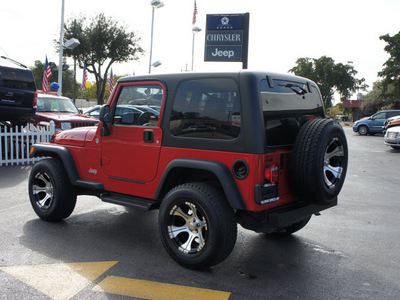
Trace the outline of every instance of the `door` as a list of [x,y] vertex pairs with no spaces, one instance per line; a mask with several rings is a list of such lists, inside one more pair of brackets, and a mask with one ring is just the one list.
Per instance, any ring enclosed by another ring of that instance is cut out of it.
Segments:
[[161,83],[152,81],[154,82],[139,82],[123,83],[118,86],[117,97],[111,104],[112,123],[109,127],[110,135],[102,137],[102,156],[101,160],[102,168],[110,180],[110,189],[120,191],[118,187],[125,186],[129,183],[144,183],[152,181],[157,174],[157,170],[162,139],[162,131],[160,127],[161,121],[161,116],[160,112],[165,95],[165,90]]
[[372,116],[371,121],[371,132],[382,132],[384,123],[385,123],[386,119],[386,114],[385,112],[381,112]]

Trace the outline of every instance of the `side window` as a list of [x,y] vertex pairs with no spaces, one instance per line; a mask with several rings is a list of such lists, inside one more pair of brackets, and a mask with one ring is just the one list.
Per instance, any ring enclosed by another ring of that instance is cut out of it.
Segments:
[[174,101],[170,124],[170,130],[173,135],[181,137],[231,140],[236,138],[240,135],[241,120],[240,101],[237,84],[233,79],[205,79],[184,81],[178,88]]
[[388,112],[387,114],[387,118],[389,118],[400,115],[400,111],[391,111],[393,112]]
[[143,126],[154,127],[158,125],[159,114],[163,97],[163,90],[161,86],[157,85],[137,84],[139,85],[131,85],[123,86],[119,94],[116,104],[113,109],[114,113],[114,118],[113,123],[117,125]]
[[385,119],[386,113],[384,112],[380,112],[382,113],[379,113],[375,115],[374,115],[373,119],[376,120],[381,119]]

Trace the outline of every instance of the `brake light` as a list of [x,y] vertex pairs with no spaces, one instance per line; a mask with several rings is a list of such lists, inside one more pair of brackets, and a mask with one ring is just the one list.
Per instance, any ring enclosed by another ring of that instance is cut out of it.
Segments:
[[37,106],[38,94],[36,91],[34,94],[33,107],[36,107]]
[[265,169],[265,180],[272,184],[276,184],[278,182],[279,176],[279,169],[277,165],[267,165]]

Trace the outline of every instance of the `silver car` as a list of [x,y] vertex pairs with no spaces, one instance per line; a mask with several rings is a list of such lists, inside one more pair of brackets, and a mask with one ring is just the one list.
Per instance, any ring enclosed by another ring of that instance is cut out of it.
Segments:
[[390,146],[394,149],[399,149],[400,151],[400,126],[396,126],[388,129],[387,130],[384,136],[384,141],[386,145]]

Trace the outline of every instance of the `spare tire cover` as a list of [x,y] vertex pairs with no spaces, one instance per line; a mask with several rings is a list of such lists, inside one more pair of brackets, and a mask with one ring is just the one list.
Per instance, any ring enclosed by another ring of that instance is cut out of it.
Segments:
[[330,119],[314,119],[306,122],[301,128],[295,142],[292,157],[292,176],[297,194],[305,201],[322,204],[327,204],[336,199],[343,185],[347,171],[348,159],[348,148],[345,134],[341,126],[337,122]]

